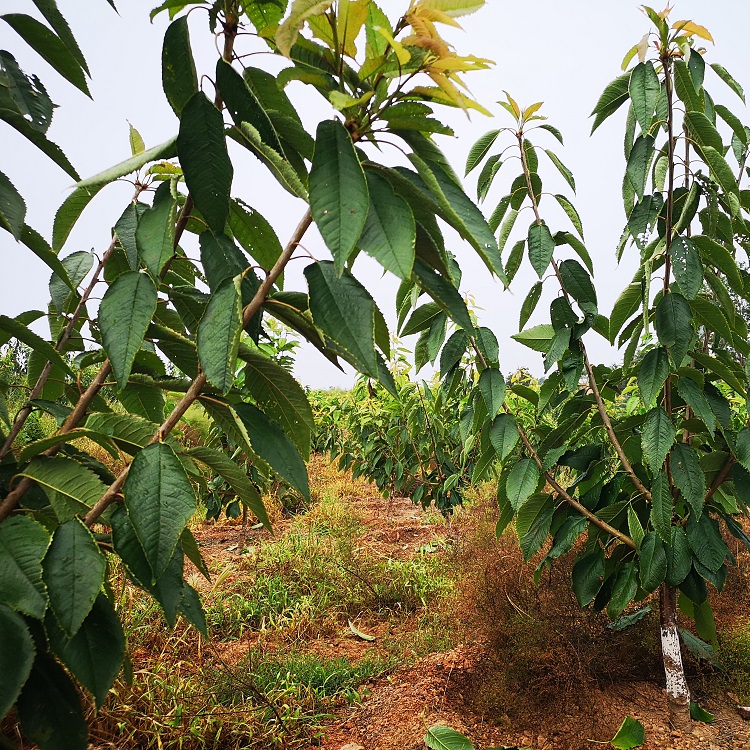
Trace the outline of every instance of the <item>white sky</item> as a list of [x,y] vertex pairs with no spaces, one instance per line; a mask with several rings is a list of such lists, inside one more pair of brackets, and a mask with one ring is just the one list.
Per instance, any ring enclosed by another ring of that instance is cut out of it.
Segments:
[[[565,148],[544,132],[532,138],[534,144],[554,150],[575,174],[578,190],[573,200],[583,220],[586,242],[595,264],[600,309],[605,315],[632,275],[636,263],[626,258],[618,268],[613,255],[625,220],[619,191],[625,166],[622,151],[624,109],[589,137],[591,111],[604,86],[618,75],[623,54],[649,29],[649,22],[631,0],[528,0],[524,3],[490,0],[482,11],[461,20],[465,32],[448,33],[458,52],[493,59],[496,67],[465,77],[475,97],[498,116],[494,120],[475,113],[469,121],[461,112],[437,108],[435,115],[451,124],[458,137],[436,139],[460,174],[471,144],[488,129],[512,124],[495,102],[507,89],[522,106],[544,100],[542,112],[565,135]],[[118,0],[119,17],[104,0],[57,0],[78,39],[92,71],[92,101],[65,82],[23,43],[6,24],[0,23],[0,47],[11,50],[24,70],[38,74],[59,106],[48,136],[60,146],[84,178],[129,156],[127,120],[141,132],[148,148],[176,134],[178,124],[161,91],[160,45],[169,18],[163,13],[150,25],[147,13],[158,1]],[[541,357],[509,339],[518,330],[518,310],[536,276],[526,260],[510,291],[504,293],[469,247],[452,236],[449,244],[464,270],[462,290],[476,299],[480,321],[494,330],[501,343],[501,369],[508,374],[523,365],[540,375]],[[55,212],[71,188],[71,179],[9,127],[0,122],[1,167],[28,202],[27,222],[49,239]],[[750,24],[750,4],[743,0],[718,0],[710,5],[699,0],[678,0],[671,19],[690,19],[708,27],[716,41],[716,49],[708,43],[707,62],[720,62],[750,90],[746,31]],[[287,194],[249,153],[237,147],[233,193],[258,210],[273,224],[283,245],[306,209],[303,203]],[[0,311],[11,316],[32,308],[45,309],[49,270],[5,231],[0,233],[0,251],[5,271],[0,277]],[[87,208],[61,254],[90,249],[101,255],[109,244],[110,230],[132,194],[131,186],[122,182],[104,189]],[[312,348],[302,350],[295,372],[302,383],[313,387],[348,386],[354,381],[351,372],[340,373]],[[391,324],[397,279],[382,275],[377,265],[364,258],[355,265],[355,274],[368,286]],[[198,73],[213,77],[216,55],[203,10],[193,12],[190,23]],[[313,89],[295,82],[287,90],[310,128],[334,112]],[[714,97],[745,120],[744,106],[710,70],[705,80]],[[485,206],[488,214],[520,170],[512,163],[503,166]],[[597,334],[589,334],[587,341],[592,360],[611,364],[620,358]],[[546,192],[565,192],[565,184],[542,154],[540,170]],[[540,206],[553,231],[570,229],[550,196]],[[303,262],[293,261],[286,280],[287,289],[304,289]],[[546,321],[554,284],[550,282],[530,324]],[[314,230],[305,240],[305,247],[320,260],[328,255]],[[392,20],[406,7],[406,0],[381,0],[381,5]],[[30,0],[12,0],[7,10],[37,15]],[[251,64],[277,70],[280,60],[261,54]],[[524,236],[532,217],[521,213],[515,230]],[[237,43],[240,51],[258,50],[250,37]],[[212,84],[204,78],[205,91],[213,96]],[[472,196],[475,182],[470,177],[466,191]],[[416,336],[404,342],[413,348]]]

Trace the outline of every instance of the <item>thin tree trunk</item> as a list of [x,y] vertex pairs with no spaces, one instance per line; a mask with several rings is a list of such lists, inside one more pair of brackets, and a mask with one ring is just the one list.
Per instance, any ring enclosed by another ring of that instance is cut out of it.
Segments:
[[690,693],[686,679],[682,660],[679,636],[676,619],[677,609],[677,593],[674,587],[669,586],[665,583],[661,585],[659,592],[660,596],[660,624],[661,642],[666,681],[666,690],[668,699],[670,724],[674,729],[689,731],[691,725],[690,710]]

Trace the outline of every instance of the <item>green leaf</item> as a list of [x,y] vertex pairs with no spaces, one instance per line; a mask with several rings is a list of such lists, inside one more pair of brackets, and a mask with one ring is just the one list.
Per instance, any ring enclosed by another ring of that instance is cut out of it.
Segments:
[[11,233],[16,240],[20,242],[25,225],[26,205],[20,194],[4,173],[0,172],[0,227],[4,228]]
[[691,237],[693,243],[698,249],[703,257],[704,262],[713,265],[721,271],[726,277],[732,290],[741,295],[744,294],[744,283],[736,262],[734,258],[727,248],[710,237],[702,235]]
[[641,282],[633,282],[626,287],[615,302],[610,317],[609,340],[613,344],[627,320],[638,310],[643,296],[643,288]]
[[674,293],[664,295],[657,305],[655,316],[655,326],[659,342],[668,349],[671,358],[675,366],[679,367],[688,349],[693,336],[692,313],[689,303],[682,295]]
[[104,581],[106,561],[89,530],[80,519],[75,518],[57,527],[44,560],[44,580],[48,591],[51,607],[57,621],[69,638],[75,636],[91,609]]
[[439,307],[451,317],[454,322],[466,331],[473,331],[473,325],[464,299],[452,284],[442,276],[431,268],[422,260],[418,258],[415,262],[412,277],[416,284],[432,298]]
[[695,315],[698,323],[703,325],[707,329],[716,333],[726,341],[732,342],[733,338],[732,328],[724,313],[721,308],[708,299],[700,297],[690,301],[690,306]]
[[698,252],[690,239],[682,237],[675,237],[670,246],[670,255],[675,278],[684,297],[690,300],[695,299],[703,284],[702,264]]
[[[275,264],[282,252],[282,246],[274,230],[264,217],[257,211],[238,199],[231,199],[230,206],[229,226],[237,242],[263,269],[270,270]],[[281,288],[281,279],[277,284]]]
[[46,133],[50,127],[54,106],[41,82],[34,76],[28,76],[22,71],[14,57],[6,50],[0,50],[0,69],[5,75],[4,79],[3,106],[7,112],[13,112],[25,118],[32,130],[42,134]]
[[673,512],[672,497],[668,480],[666,475],[662,470],[656,474],[651,486],[652,504],[650,515],[651,522],[654,528],[662,540],[669,546],[672,540],[671,524]]
[[717,521],[709,516],[707,512],[703,512],[698,521],[692,512],[689,517],[686,532],[690,547],[698,561],[712,572],[717,572],[724,562],[730,552],[722,537]]
[[261,497],[258,491],[249,479],[246,470],[242,469],[230,458],[226,454],[216,450],[202,446],[197,446],[187,450],[185,454],[203,463],[222,477],[242,501],[270,532],[271,524]]
[[627,72],[620,76],[609,84],[605,89],[590,116],[596,115],[594,123],[591,131],[592,133],[623,104],[628,100],[628,90],[631,73]]
[[309,181],[310,191],[310,206],[313,218],[326,244],[333,256],[337,273],[341,274],[365,226],[370,202],[367,182],[349,133],[339,120],[328,120],[320,123],[317,128],[315,149]]
[[519,438],[519,430],[513,416],[509,414],[499,414],[492,422],[489,433],[489,438],[492,445],[501,461],[504,461],[513,450],[518,442]]
[[597,549],[578,558],[572,569],[572,587],[577,600],[580,607],[586,607],[593,601],[600,589],[604,580],[605,568],[603,550]]
[[523,329],[534,311],[541,297],[543,287],[542,282],[536,282],[531,288],[523,302],[521,308],[519,320],[519,329]]
[[223,231],[229,215],[229,202],[233,173],[233,167],[228,154],[224,130],[224,123],[221,114],[203,93],[198,92],[192,96],[184,106],[181,114],[177,148],[186,183],[196,207],[211,229],[219,233]]
[[667,571],[667,557],[663,542],[656,532],[649,532],[641,543],[639,551],[640,565],[640,578],[642,588],[649,593],[655,591],[665,579]]
[[518,510],[516,521],[516,529],[525,561],[527,561],[540,550],[549,535],[554,509],[554,501],[551,495],[544,493],[535,493],[525,501]]
[[25,463],[46,450],[50,447],[75,440],[83,437],[87,437],[105,447],[115,460],[119,459],[116,449],[110,442],[107,437],[86,428],[74,428],[65,433],[59,434],[53,434],[35,441],[26,444],[18,456],[19,463]]
[[661,85],[653,64],[651,61],[638,63],[631,72],[628,89],[633,106],[634,113],[642,131],[649,131],[660,94]]
[[[745,385],[728,366],[718,359],[700,351],[693,351],[690,356],[706,369],[719,377],[738,393],[744,397],[745,395]],[[717,417],[720,423],[726,426],[727,419],[722,419],[721,414],[713,407],[714,413]],[[709,401],[713,403],[711,398],[707,394]]]
[[710,168],[712,175],[721,188],[724,192],[730,207],[731,215],[735,216],[739,215],[740,211],[739,189],[733,172],[719,151],[709,146],[703,146],[701,151],[706,162]]
[[136,238],[137,227],[140,217],[148,208],[145,204],[137,203],[129,203],[115,225],[114,232],[124,251],[129,265],[132,270],[138,270],[139,264],[139,255],[137,247]]
[[90,95],[84,71],[80,63],[60,38],[43,24],[28,15],[15,13],[0,16],[7,23],[58,73],[89,97]]
[[177,204],[172,195],[168,183],[163,183],[154,196],[153,206],[145,210],[138,220],[135,232],[135,240],[138,254],[155,280],[159,280],[160,276],[165,265],[174,254],[175,226],[174,222]]
[[511,338],[536,351],[544,353],[548,351],[551,342],[555,336],[556,332],[552,325],[548,324],[541,324],[514,335]]
[[638,579],[636,567],[634,563],[627,563],[621,567],[617,573],[612,587],[612,591],[607,608],[607,614],[611,620],[615,620],[636,595],[638,588]]
[[4,676],[0,686],[0,719],[4,718],[15,703],[31,671],[36,652],[32,638],[27,625],[21,617],[4,605],[0,603],[0,672]]
[[642,401],[647,408],[651,407],[654,401],[659,394],[669,374],[670,369],[668,356],[665,349],[660,346],[647,352],[638,369],[637,381]]
[[33,229],[25,224],[21,238],[21,242],[28,248],[58,276],[70,287],[71,285],[69,279],[66,280],[67,273],[63,265],[44,238]]
[[558,203],[563,209],[570,220],[574,227],[581,237],[583,237],[583,229],[580,217],[577,211],[571,202],[563,195],[556,194],[554,197]]
[[429,729],[423,740],[426,746],[431,750],[474,750],[474,748],[467,738],[454,730],[442,725],[435,725]]
[[674,484],[678,488],[693,510],[698,516],[702,512],[704,496],[706,491],[706,481],[704,473],[700,465],[700,459],[695,449],[685,443],[679,443],[673,447],[670,456],[670,468]]
[[69,235],[83,211],[90,202],[104,185],[98,185],[90,188],[77,187],[65,200],[56,213],[53,227],[52,246],[56,254],[60,253]]
[[690,704],[690,717],[695,721],[711,724],[715,719],[715,715],[701,707],[697,702],[691,701]]
[[125,506],[131,523],[148,561],[154,580],[158,579],[166,569],[171,559],[182,532],[196,509],[195,494],[180,462],[170,446],[164,443],[153,443],[136,454],[124,485]]
[[120,401],[127,412],[144,418],[152,422],[161,423],[164,417],[165,401],[164,394],[161,388],[142,383],[130,381],[126,387],[119,394]]
[[198,92],[198,83],[196,69],[191,50],[187,16],[183,16],[172,22],[165,32],[162,50],[162,85],[168,101],[176,115],[180,117],[182,110],[192,96]]
[[279,424],[294,443],[305,461],[309,458],[311,434],[315,429],[315,422],[313,413],[304,390],[286,370],[271,359],[256,351],[247,351],[241,355],[247,364],[244,369],[245,387],[262,410]]
[[588,314],[597,314],[597,298],[595,289],[589,274],[579,262],[569,259],[559,264],[559,271],[565,291],[577,302],[581,310]]
[[[169,159],[177,156],[177,138],[173,138],[157,146],[151,148],[127,159],[104,171],[77,183],[76,188],[87,188],[100,187],[138,170],[150,162]],[[74,179],[79,179],[75,174]]]
[[55,273],[50,277],[49,288],[51,299],[55,309],[60,313],[70,313],[80,299],[79,295],[71,296],[71,289],[75,291],[93,267],[94,258],[91,252],[79,251],[71,254],[64,258],[62,262],[65,273],[62,277]]
[[678,586],[683,582],[690,572],[692,563],[689,541],[685,531],[681,526],[672,526],[670,543],[666,546],[667,556],[667,571],[666,582],[671,586]]
[[711,63],[710,66],[716,73],[722,81],[728,85],[738,96],[745,103],[745,95],[742,87],[729,73],[724,67],[717,63]]
[[696,416],[702,420],[712,436],[716,427],[716,418],[706,397],[702,389],[689,377],[680,377],[678,381],[678,392],[680,396],[692,410]]
[[645,740],[645,730],[642,724],[637,720],[628,715],[623,721],[620,727],[610,743],[617,750],[631,750],[642,745]]
[[643,425],[642,442],[642,448],[646,462],[653,473],[659,472],[667,455],[675,440],[675,427],[666,411],[660,407],[656,407],[647,412]]
[[22,730],[26,740],[44,750],[82,750],[88,747],[88,727],[83,717],[78,691],[62,667],[48,654],[38,654],[30,674],[18,699],[17,710]]
[[101,707],[121,667],[125,649],[125,638],[120,620],[106,594],[100,593],[94,602],[93,606],[74,637],[70,639],[59,626],[55,618],[48,616],[45,625],[51,647],[79,682],[85,686],[94,696],[97,708]]
[[705,91],[702,95],[696,88],[689,70],[688,64],[683,60],[675,60],[673,68],[674,70],[674,89],[679,99],[684,103],[686,111],[703,112],[705,108]]
[[737,460],[746,470],[750,471],[750,429],[744,428],[737,433],[735,448],[735,456]]
[[75,508],[80,512],[85,512],[98,501],[105,492],[107,488],[97,475],[74,460],[60,457],[37,457],[27,466],[23,470],[20,474],[36,481],[48,494],[56,493],[62,497],[67,505]]
[[652,160],[654,156],[654,146],[655,140],[653,136],[641,134],[636,140],[628,158],[626,170],[626,175],[627,179],[632,186],[639,200],[643,199],[646,182]]
[[136,354],[142,346],[146,332],[157,307],[157,290],[151,278],[146,274],[135,271],[129,271],[118,276],[103,297],[99,311],[99,324],[102,336],[102,342],[112,366],[120,390],[126,386]]
[[719,152],[723,151],[723,146],[721,137],[715,126],[707,116],[701,112],[689,112],[685,112],[685,123],[689,130],[689,134],[700,149],[708,146]]
[[[545,148],[545,152],[573,191],[575,194],[576,188],[574,176],[571,170],[567,167],[563,163],[555,153]],[[569,211],[573,208],[569,201],[566,200],[568,208],[560,201],[560,198],[564,198],[564,196],[556,196],[556,197],[570,217]],[[573,209],[573,213],[575,213],[575,209]],[[578,222],[580,225],[580,220]]]
[[532,459],[528,458],[524,458],[517,462],[513,467],[508,477],[506,485],[506,492],[509,500],[514,510],[517,511],[536,489],[538,483],[541,476],[540,470],[536,462]]
[[294,444],[285,434],[279,425],[250,403],[240,403],[235,405],[235,410],[242,421],[254,450],[274,471],[295,489],[309,502],[310,496],[306,466]]
[[350,354],[358,364],[359,369],[372,377],[378,377],[378,365],[374,342],[375,303],[365,288],[350,273],[345,273],[339,277],[332,262],[324,261],[308,265],[304,271],[310,291],[310,311],[316,326]]
[[502,373],[497,368],[487,367],[481,372],[478,383],[478,387],[486,406],[489,418],[493,420],[502,407],[505,398],[506,386]]
[[54,31],[65,45],[84,71],[89,75],[89,70],[86,61],[80,48],[68,24],[57,7],[56,0],[33,0],[34,4],[44,17]]
[[367,170],[366,177],[370,204],[364,228],[358,244],[360,248],[373,257],[387,270],[403,280],[407,280],[411,277],[415,256],[416,227],[414,217],[407,202],[395,193],[389,182],[372,170]]
[[72,376],[73,373],[68,364],[57,350],[47,341],[46,341],[33,332],[17,319],[11,318],[4,315],[0,315],[0,330],[7,334],[9,338],[15,338],[22,342],[50,362],[59,367],[67,374]]
[[471,148],[468,155],[465,170],[465,177],[478,166],[485,157],[501,132],[501,129],[495,129],[484,134]]
[[43,526],[27,516],[12,516],[0,523],[0,602],[19,612],[41,620],[47,607],[47,593],[42,577],[42,561],[50,543],[50,536]]
[[231,389],[235,375],[235,364],[242,331],[242,312],[240,292],[240,277],[225,279],[212,295],[198,328],[197,337],[197,350],[202,369],[209,382],[218,388],[225,395]]
[[527,238],[529,259],[533,268],[541,279],[549,266],[555,249],[555,241],[547,225],[534,222],[529,228]]

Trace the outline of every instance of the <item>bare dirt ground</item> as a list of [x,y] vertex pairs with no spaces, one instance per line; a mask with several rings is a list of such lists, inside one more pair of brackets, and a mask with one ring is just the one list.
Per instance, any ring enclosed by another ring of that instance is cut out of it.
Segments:
[[[627,714],[639,719],[646,729],[645,749],[710,750],[717,748],[750,749],[750,722],[743,722],[727,694],[700,695],[701,705],[716,714],[714,724],[695,723],[691,734],[671,731],[666,720],[666,699],[662,684],[663,676],[649,664],[634,673],[603,678],[582,677],[575,673],[563,674],[571,665],[570,655],[553,649],[540,671],[561,672],[536,695],[539,674],[509,687],[507,675],[514,655],[503,648],[470,611],[474,579],[470,576],[458,585],[457,613],[464,623],[460,644],[451,650],[428,655],[364,686],[362,704],[339,707],[322,743],[323,750],[420,750],[426,730],[434,724],[445,724],[467,735],[479,750],[506,746],[542,750],[591,750],[608,744]],[[460,515],[452,527],[401,497],[391,501],[381,498],[373,488],[358,482],[359,492],[344,498],[362,519],[360,543],[383,555],[401,559],[424,553],[424,546],[441,539],[441,547],[433,554],[452,555],[476,529],[476,521],[463,525]],[[375,616],[358,623],[358,627],[379,639],[367,644],[343,628],[335,637],[328,636],[308,641],[306,648],[326,658],[345,656],[354,661],[377,648],[385,636],[404,636],[418,627],[416,616],[396,625]],[[216,524],[205,523],[194,531],[211,570],[219,569],[241,553],[238,524],[225,522]],[[716,606],[719,626],[748,620],[746,579],[735,585],[728,602]],[[530,578],[533,568],[515,560],[504,575]],[[618,641],[624,663],[641,657],[628,651],[628,634]],[[500,559],[513,557],[507,542],[488,552]],[[282,519],[275,523],[276,534],[284,534],[289,522]],[[549,622],[534,622],[532,613],[526,627],[549,627]],[[252,640],[231,647],[247,652]],[[263,538],[267,531],[250,531],[249,537]],[[485,547],[476,556],[488,554]],[[462,587],[468,591],[462,600]]]

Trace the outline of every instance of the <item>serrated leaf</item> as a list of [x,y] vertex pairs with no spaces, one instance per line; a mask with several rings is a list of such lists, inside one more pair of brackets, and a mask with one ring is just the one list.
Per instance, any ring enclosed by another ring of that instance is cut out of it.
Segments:
[[673,512],[672,497],[668,480],[664,472],[661,471],[656,474],[651,486],[652,504],[650,515],[651,523],[660,537],[667,545],[671,545],[671,523]]
[[581,238],[583,238],[583,229],[580,217],[577,211],[573,205],[565,196],[557,194],[554,196],[558,203],[563,209]]
[[478,387],[486,406],[489,418],[493,420],[501,408],[505,398],[506,386],[502,373],[498,369],[491,367],[487,367],[481,373],[479,378]]
[[196,509],[195,494],[180,462],[170,446],[164,443],[155,443],[144,448],[136,454],[124,485],[125,506],[131,523],[148,561],[154,580],[158,579],[166,569],[171,559],[182,532]]
[[468,155],[465,168],[465,176],[475,169],[487,154],[489,150],[495,142],[501,131],[500,129],[495,129],[484,134],[471,148]]
[[254,450],[272,469],[295,489],[309,502],[309,490],[307,469],[297,449],[278,424],[250,403],[235,404],[235,410],[242,421]]
[[692,313],[689,303],[682,295],[674,293],[664,295],[657,305],[655,316],[655,326],[659,342],[668,349],[671,358],[676,367],[680,366],[682,359],[687,351],[693,336]]
[[198,92],[189,99],[182,109],[177,145],[178,153],[186,184],[197,208],[211,229],[217,232],[223,232],[229,213],[229,202],[233,173],[233,166],[228,154],[224,130],[224,123],[221,114],[203,93]]
[[697,518],[692,512],[689,517],[686,532],[690,547],[698,561],[710,571],[717,572],[729,554],[729,549],[723,539],[717,521],[711,517],[705,511]]
[[578,558],[572,569],[572,587],[579,606],[586,607],[593,601],[601,587],[604,578],[605,570],[603,551],[595,550]]
[[17,241],[20,241],[22,236],[25,225],[26,205],[22,197],[15,187],[4,173],[0,172],[0,227],[7,229]]
[[426,746],[431,750],[474,750],[473,746],[467,738],[454,730],[442,725],[435,725],[429,729],[423,740]]
[[684,297],[690,300],[695,299],[702,287],[703,283],[702,265],[698,252],[690,239],[683,237],[675,237],[672,241],[669,251],[675,278]]
[[591,131],[592,133],[623,104],[628,100],[628,87],[631,74],[627,72],[608,84],[598,101],[590,116],[596,115],[594,123]]
[[536,282],[529,291],[521,306],[519,321],[519,329],[523,329],[534,311],[541,297],[542,291],[543,289],[542,282]]
[[412,278],[419,287],[429,295],[440,308],[450,316],[455,323],[465,330],[472,331],[473,325],[465,301],[453,285],[419,258],[415,260]]
[[65,373],[72,376],[73,373],[69,365],[61,355],[50,343],[31,331],[29,328],[17,319],[11,318],[4,315],[0,315],[0,330],[7,334],[6,342],[9,338],[15,338],[27,345],[45,359],[51,362],[62,369]]
[[568,259],[559,264],[559,272],[565,290],[578,304],[582,311],[588,314],[597,315],[597,299],[596,292],[589,273],[575,260]]
[[629,156],[626,169],[626,177],[636,194],[639,200],[643,198],[646,181],[648,177],[649,169],[655,153],[654,148],[655,140],[653,136],[641,134],[634,143]]
[[645,730],[642,723],[628,715],[623,721],[617,732],[609,743],[617,750],[631,750],[642,745],[645,740]]
[[554,511],[554,501],[551,495],[544,493],[537,493],[530,496],[518,510],[516,521],[516,528],[525,562],[538,552],[548,537]]
[[607,615],[613,620],[617,618],[636,595],[638,588],[638,579],[636,567],[634,563],[626,563],[617,573],[612,587],[612,591],[607,608]]
[[660,346],[647,352],[638,369],[637,382],[643,404],[648,408],[652,406],[654,401],[659,394],[669,374],[670,369],[668,356],[665,349]]
[[535,461],[529,458],[524,458],[514,465],[508,477],[506,484],[506,490],[507,496],[514,510],[517,511],[536,489],[538,483],[541,475],[540,469]]
[[575,179],[571,170],[563,164],[563,163],[555,153],[545,148],[545,152],[557,169],[574,192],[576,191]]
[[202,446],[197,446],[187,450],[185,454],[203,463],[222,477],[242,501],[268,530],[271,531],[271,524],[261,497],[258,491],[249,479],[246,470],[242,469],[230,458],[226,454],[216,450]]
[[660,407],[656,407],[647,412],[643,425],[642,441],[642,448],[645,460],[652,472],[656,473],[660,470],[668,453],[675,441],[675,428],[671,419],[664,409]]
[[44,580],[47,587],[51,608],[58,622],[69,638],[76,635],[91,609],[104,581],[106,561],[91,533],[79,518],[75,518],[57,527],[44,560]]
[[661,86],[659,79],[651,61],[638,63],[631,72],[628,89],[633,106],[634,113],[642,131],[649,131],[656,106],[659,99]]
[[50,536],[43,526],[27,516],[13,516],[0,523],[0,602],[19,612],[41,620],[47,607],[47,593],[42,577],[42,562],[50,543]]
[[554,252],[555,242],[553,237],[547,225],[534,222],[530,226],[527,239],[529,259],[533,268],[541,279],[549,266]]
[[728,85],[738,96],[745,103],[745,95],[742,87],[729,73],[724,67],[717,63],[711,63],[710,66],[716,73],[722,81]]
[[4,676],[0,686],[0,719],[4,718],[16,702],[23,686],[29,676],[35,658],[36,650],[28,627],[22,618],[3,604],[0,604],[0,672]]
[[680,377],[678,381],[678,392],[680,396],[692,410],[696,416],[702,420],[712,436],[716,428],[716,418],[706,397],[702,389],[689,377]]
[[225,279],[212,295],[199,325],[197,335],[197,346],[199,361],[208,381],[218,388],[225,395],[232,386],[235,375],[235,364],[242,331],[242,314],[240,290],[240,277]]
[[83,211],[104,185],[97,185],[89,188],[83,187],[78,187],[65,200],[56,213],[53,227],[52,246],[56,254],[60,253],[69,235]]
[[689,134],[691,138],[697,145],[701,149],[708,146],[719,152],[723,150],[723,146],[721,137],[715,126],[703,112],[698,112],[688,111],[685,115],[685,124],[689,130]]
[[518,442],[519,438],[519,431],[516,422],[512,415],[508,414],[499,414],[492,422],[489,433],[490,442],[497,454],[500,460],[504,461],[513,450]]
[[179,117],[184,107],[192,96],[198,92],[198,84],[196,68],[191,51],[187,16],[182,16],[171,23],[165,32],[162,50],[162,81],[163,89],[167,99],[175,114]]
[[639,549],[641,587],[648,592],[654,592],[665,579],[667,571],[667,558],[663,542],[655,532],[649,532],[642,542]]
[[690,572],[692,564],[692,561],[689,542],[685,530],[680,526],[672,526],[670,542],[666,547],[667,555],[667,573],[666,582],[671,586],[677,586],[683,582]]
[[670,469],[674,483],[693,510],[698,516],[702,512],[704,496],[706,491],[706,481],[704,473],[700,465],[700,459],[695,449],[685,443],[679,443],[673,447],[670,456]]
[[730,207],[731,216],[739,215],[740,207],[739,192],[735,176],[733,172],[720,152],[710,146],[702,146],[701,152],[706,162],[710,168],[712,175],[721,188],[724,192]]

